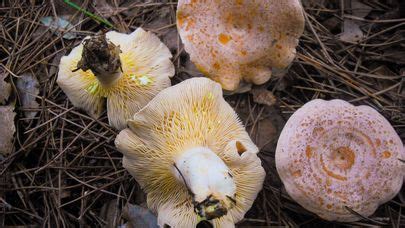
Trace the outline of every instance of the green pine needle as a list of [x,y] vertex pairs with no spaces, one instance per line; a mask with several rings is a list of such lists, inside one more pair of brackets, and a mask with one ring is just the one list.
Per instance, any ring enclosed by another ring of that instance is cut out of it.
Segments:
[[102,23],[106,25],[111,28],[115,27],[111,24],[111,23],[104,19],[82,8],[76,4],[72,2],[69,0],[64,0],[65,3],[71,7],[83,13],[87,16],[100,23]]

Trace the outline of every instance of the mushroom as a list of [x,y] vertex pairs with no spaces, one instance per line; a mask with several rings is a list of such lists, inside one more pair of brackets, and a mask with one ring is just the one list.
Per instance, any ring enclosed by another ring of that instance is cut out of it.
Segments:
[[294,60],[298,39],[304,31],[304,22],[303,9],[299,0],[260,0],[254,1],[248,0],[226,1],[179,0],[177,10],[177,24],[180,36],[191,59],[202,73],[221,84],[224,89],[233,91],[238,89],[241,79],[249,83],[262,84],[270,79],[273,68],[284,69]]
[[405,158],[404,147],[398,135],[388,121],[375,110],[368,106],[354,106],[342,100],[336,100],[326,101],[318,99],[307,103],[295,112],[288,121],[279,138],[276,153],[276,167],[282,181],[289,195],[302,206],[326,220],[348,222],[362,219],[355,212],[363,216],[371,216],[378,206],[390,200],[400,191],[404,176],[404,166],[400,160]]
[[134,115],[133,119],[128,121],[128,128],[121,131],[115,141],[118,150],[124,154],[123,165],[135,178],[147,194],[147,202],[150,209],[158,214],[158,222],[160,226],[168,225],[172,227],[194,227],[202,220],[210,221],[216,227],[233,227],[235,223],[241,220],[261,189],[265,174],[257,155],[258,149],[252,142],[233,109],[223,99],[221,86],[208,78],[192,78],[166,89],[161,92],[144,108]]
[[174,66],[170,60],[172,56],[168,48],[153,33],[145,32],[141,27],[130,34],[124,34],[113,31],[104,34],[91,37],[86,37],[82,43],[73,49],[69,55],[62,57],[59,68],[57,83],[67,95],[74,106],[83,109],[93,117],[98,118],[103,112],[106,98],[107,102],[107,113],[110,125],[118,129],[126,128],[126,120],[148,103],[158,92],[171,85],[170,77],[174,75]]

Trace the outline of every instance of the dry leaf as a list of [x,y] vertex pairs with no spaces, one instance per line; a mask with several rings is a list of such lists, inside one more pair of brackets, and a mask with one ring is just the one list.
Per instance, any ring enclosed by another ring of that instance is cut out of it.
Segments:
[[168,48],[172,51],[178,50],[177,49],[179,40],[177,30],[174,26],[173,28],[166,29],[168,30],[163,34],[162,38],[162,42],[165,43]]
[[[364,35],[363,31],[359,27],[364,24],[363,23],[359,21],[355,21],[350,19],[344,19],[343,29],[343,33],[340,34],[339,39],[343,41],[350,42],[357,42],[363,39]],[[354,0],[350,2],[350,6],[352,13],[352,15],[361,18],[363,18],[369,14],[372,9],[373,8],[363,3],[358,0]]]
[[345,19],[344,22],[344,32],[340,34],[339,39],[343,41],[350,42],[357,42],[363,39],[364,35],[362,29],[361,31],[359,23],[349,19]]
[[40,106],[39,105],[36,101],[36,97],[39,93],[39,85],[38,81],[36,77],[29,73],[25,73],[25,74],[20,75],[16,83],[17,88],[21,106],[23,107],[25,117],[29,118],[30,119],[34,118],[37,113],[37,111],[31,111],[26,109],[36,109]]
[[11,92],[11,85],[3,80],[7,77],[6,73],[2,70],[4,69],[0,69],[0,104],[5,104]]
[[[58,35],[62,32],[65,32],[63,38],[70,40],[76,38],[76,32],[75,34],[76,28],[75,30],[74,26],[67,20],[63,18],[69,18],[69,16],[63,16],[55,18],[50,16],[46,16],[48,17],[43,17],[40,19],[41,23],[50,28],[51,31]],[[70,30],[67,33],[66,31]]]
[[0,124],[1,128],[0,129],[0,154],[5,155],[10,154],[13,148],[13,138],[15,131],[14,119],[15,117],[14,108],[11,104],[7,106],[0,106]]
[[112,16],[118,11],[124,9],[122,8],[118,8],[114,7],[106,0],[96,0],[94,1],[93,2],[94,8],[102,17],[107,18],[111,17]]
[[276,102],[277,100],[276,98],[271,91],[266,90],[268,89],[260,88],[255,88],[251,90],[251,94],[253,95],[253,99],[255,103],[261,104],[269,106],[273,106]]
[[118,209],[118,204],[117,200],[112,200],[105,202],[102,208],[101,207],[100,215],[106,223],[103,227],[108,228],[116,228],[119,220],[119,215],[121,212],[119,207]]
[[352,15],[356,16],[357,17],[363,18],[367,16],[371,11],[373,8],[368,5],[365,4],[358,0],[352,0],[351,3]]
[[149,22],[145,24],[145,27],[152,31],[155,30],[160,29],[169,25],[171,20],[172,15],[171,14],[172,12],[170,7],[166,6],[165,7],[161,7],[153,12],[155,17],[155,18]]
[[279,135],[285,124],[285,119],[281,116],[281,112],[277,106],[270,107],[266,107],[261,115],[267,117],[262,119],[258,122],[257,137],[255,142],[261,151],[275,151],[276,146]]
[[127,204],[128,205],[124,208],[123,215],[128,221],[127,225],[126,223],[126,228],[158,228],[157,222],[157,218],[152,212],[145,208],[141,207],[137,205]]
[[[62,57],[67,54],[65,53],[67,52],[61,52],[56,55],[55,56],[52,61],[50,65],[49,72],[48,76],[49,75],[51,77],[56,74],[58,70],[58,66]],[[41,81],[47,79],[46,76],[46,74],[42,74],[46,77],[41,77],[39,78]]]

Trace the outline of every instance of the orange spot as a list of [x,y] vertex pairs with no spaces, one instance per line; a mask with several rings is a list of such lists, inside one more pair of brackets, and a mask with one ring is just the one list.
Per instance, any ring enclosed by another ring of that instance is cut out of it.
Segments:
[[198,64],[195,64],[197,69],[202,73],[205,75],[208,75],[208,72],[205,68]]
[[282,49],[282,46],[278,44],[276,44],[275,47],[279,49]]
[[247,52],[243,50],[243,51],[240,52],[242,56],[246,56],[247,54]]
[[326,181],[326,186],[331,186],[332,182],[330,178],[327,178]]
[[377,147],[379,147],[381,144],[381,140],[380,139],[376,139],[376,141],[375,142]]
[[312,151],[310,146],[308,144],[306,147],[306,152],[305,150],[306,156],[309,160],[312,156]]
[[345,181],[348,179],[345,177],[334,173],[328,169],[327,168],[323,160],[323,158],[321,154],[320,160],[322,167],[322,168],[326,173],[327,175],[339,180]]
[[195,23],[194,19],[192,18],[191,17],[188,21],[188,23],[185,29],[187,32],[190,28],[194,27]]
[[322,184],[322,179],[318,177],[315,175],[314,176],[314,177],[317,183],[320,185]]
[[367,172],[365,176],[365,179],[368,179],[370,176],[370,172]]
[[360,192],[362,195],[365,191],[364,187],[362,185],[360,188]]
[[225,18],[225,23],[228,24],[232,24],[234,20],[234,18],[233,14],[230,14],[230,13],[226,15]]
[[220,64],[216,62],[216,63],[213,64],[213,67],[217,70],[221,69],[220,68]]
[[332,205],[330,204],[328,204],[326,205],[327,209],[331,209],[332,207]]
[[219,42],[225,45],[232,39],[231,36],[221,33],[218,37]]
[[238,154],[241,155],[248,150],[245,148],[245,147],[240,141],[236,141],[236,146]]
[[324,128],[322,127],[315,127],[313,131],[313,133],[314,135],[322,133],[324,130]]
[[187,40],[192,41],[193,39],[193,35],[189,34],[191,35],[187,35],[186,39],[187,37]]
[[305,188],[301,185],[295,182],[295,185],[298,190],[306,196],[308,196],[308,193],[303,189],[308,189],[306,188]]
[[346,170],[346,169],[350,169],[353,165],[355,161],[355,153],[348,147],[338,147],[332,154],[332,158],[335,162],[336,165],[340,168]]
[[324,200],[320,197],[317,199],[319,200],[319,204],[322,206],[324,204]]
[[391,152],[387,151],[384,151],[382,154],[383,158],[385,158],[386,159],[391,157]]
[[183,12],[179,11],[177,11],[177,23],[179,27],[182,27],[183,26],[186,19],[187,19],[188,15],[184,15]]
[[211,49],[210,52],[211,54],[215,59],[216,55],[217,55],[215,50]]
[[263,26],[259,26],[259,28],[258,28],[260,32],[263,32],[264,31],[264,27]]
[[236,0],[236,4],[241,5],[243,4],[243,0]]
[[301,177],[302,173],[301,174],[301,170],[297,170],[297,171],[292,172],[292,175],[295,177]]
[[345,201],[349,200],[348,199],[346,195],[340,191],[336,191],[338,192],[335,192],[335,195],[339,198]]
[[372,147],[371,154],[374,157],[376,157],[376,153],[374,145],[372,141],[369,136],[368,136],[362,132],[357,130],[353,130],[355,131],[359,134],[363,136],[366,140],[366,143]]

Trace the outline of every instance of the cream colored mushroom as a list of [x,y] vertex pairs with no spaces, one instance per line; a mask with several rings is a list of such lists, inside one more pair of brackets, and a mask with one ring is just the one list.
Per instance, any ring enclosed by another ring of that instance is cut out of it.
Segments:
[[276,167],[289,195],[306,209],[315,213],[325,220],[346,221],[354,221],[362,219],[350,211],[350,209],[364,216],[371,216],[378,206],[390,200],[400,191],[404,176],[404,164],[398,159],[405,159],[404,147],[398,135],[388,121],[380,114],[369,106],[354,106],[347,102],[340,100],[325,101],[318,99],[307,103],[293,114],[286,124],[280,136],[276,151]]
[[223,99],[221,86],[217,83],[206,78],[192,78],[166,89],[161,92],[144,108],[134,115],[133,119],[128,121],[128,128],[120,132],[115,141],[118,150],[124,154],[123,165],[135,178],[147,194],[148,207],[158,214],[158,224],[163,227],[166,223],[172,227],[195,227],[200,220],[208,220],[216,227],[233,227],[235,223],[241,220],[246,212],[251,206],[262,186],[265,174],[257,155],[258,149],[252,142],[233,109]]
[[299,0],[259,0],[255,1],[247,0],[217,1],[189,0],[179,0],[177,10],[177,24],[180,36],[191,59],[200,71],[207,76],[220,83],[225,90],[236,90],[241,80],[255,84],[262,84],[269,80],[273,68],[285,68],[294,60],[298,39],[304,31],[304,21],[303,10]]
[[62,57],[59,68],[57,83],[67,95],[74,106],[83,109],[93,117],[98,118],[104,109],[105,99],[107,99],[107,112],[110,125],[118,129],[126,128],[126,121],[149,102],[159,91],[170,86],[170,77],[174,75],[174,66],[170,60],[172,56],[168,48],[153,33],[145,32],[141,27],[130,34],[124,34],[112,31],[100,36],[88,37],[78,46],[73,49],[69,55]]

